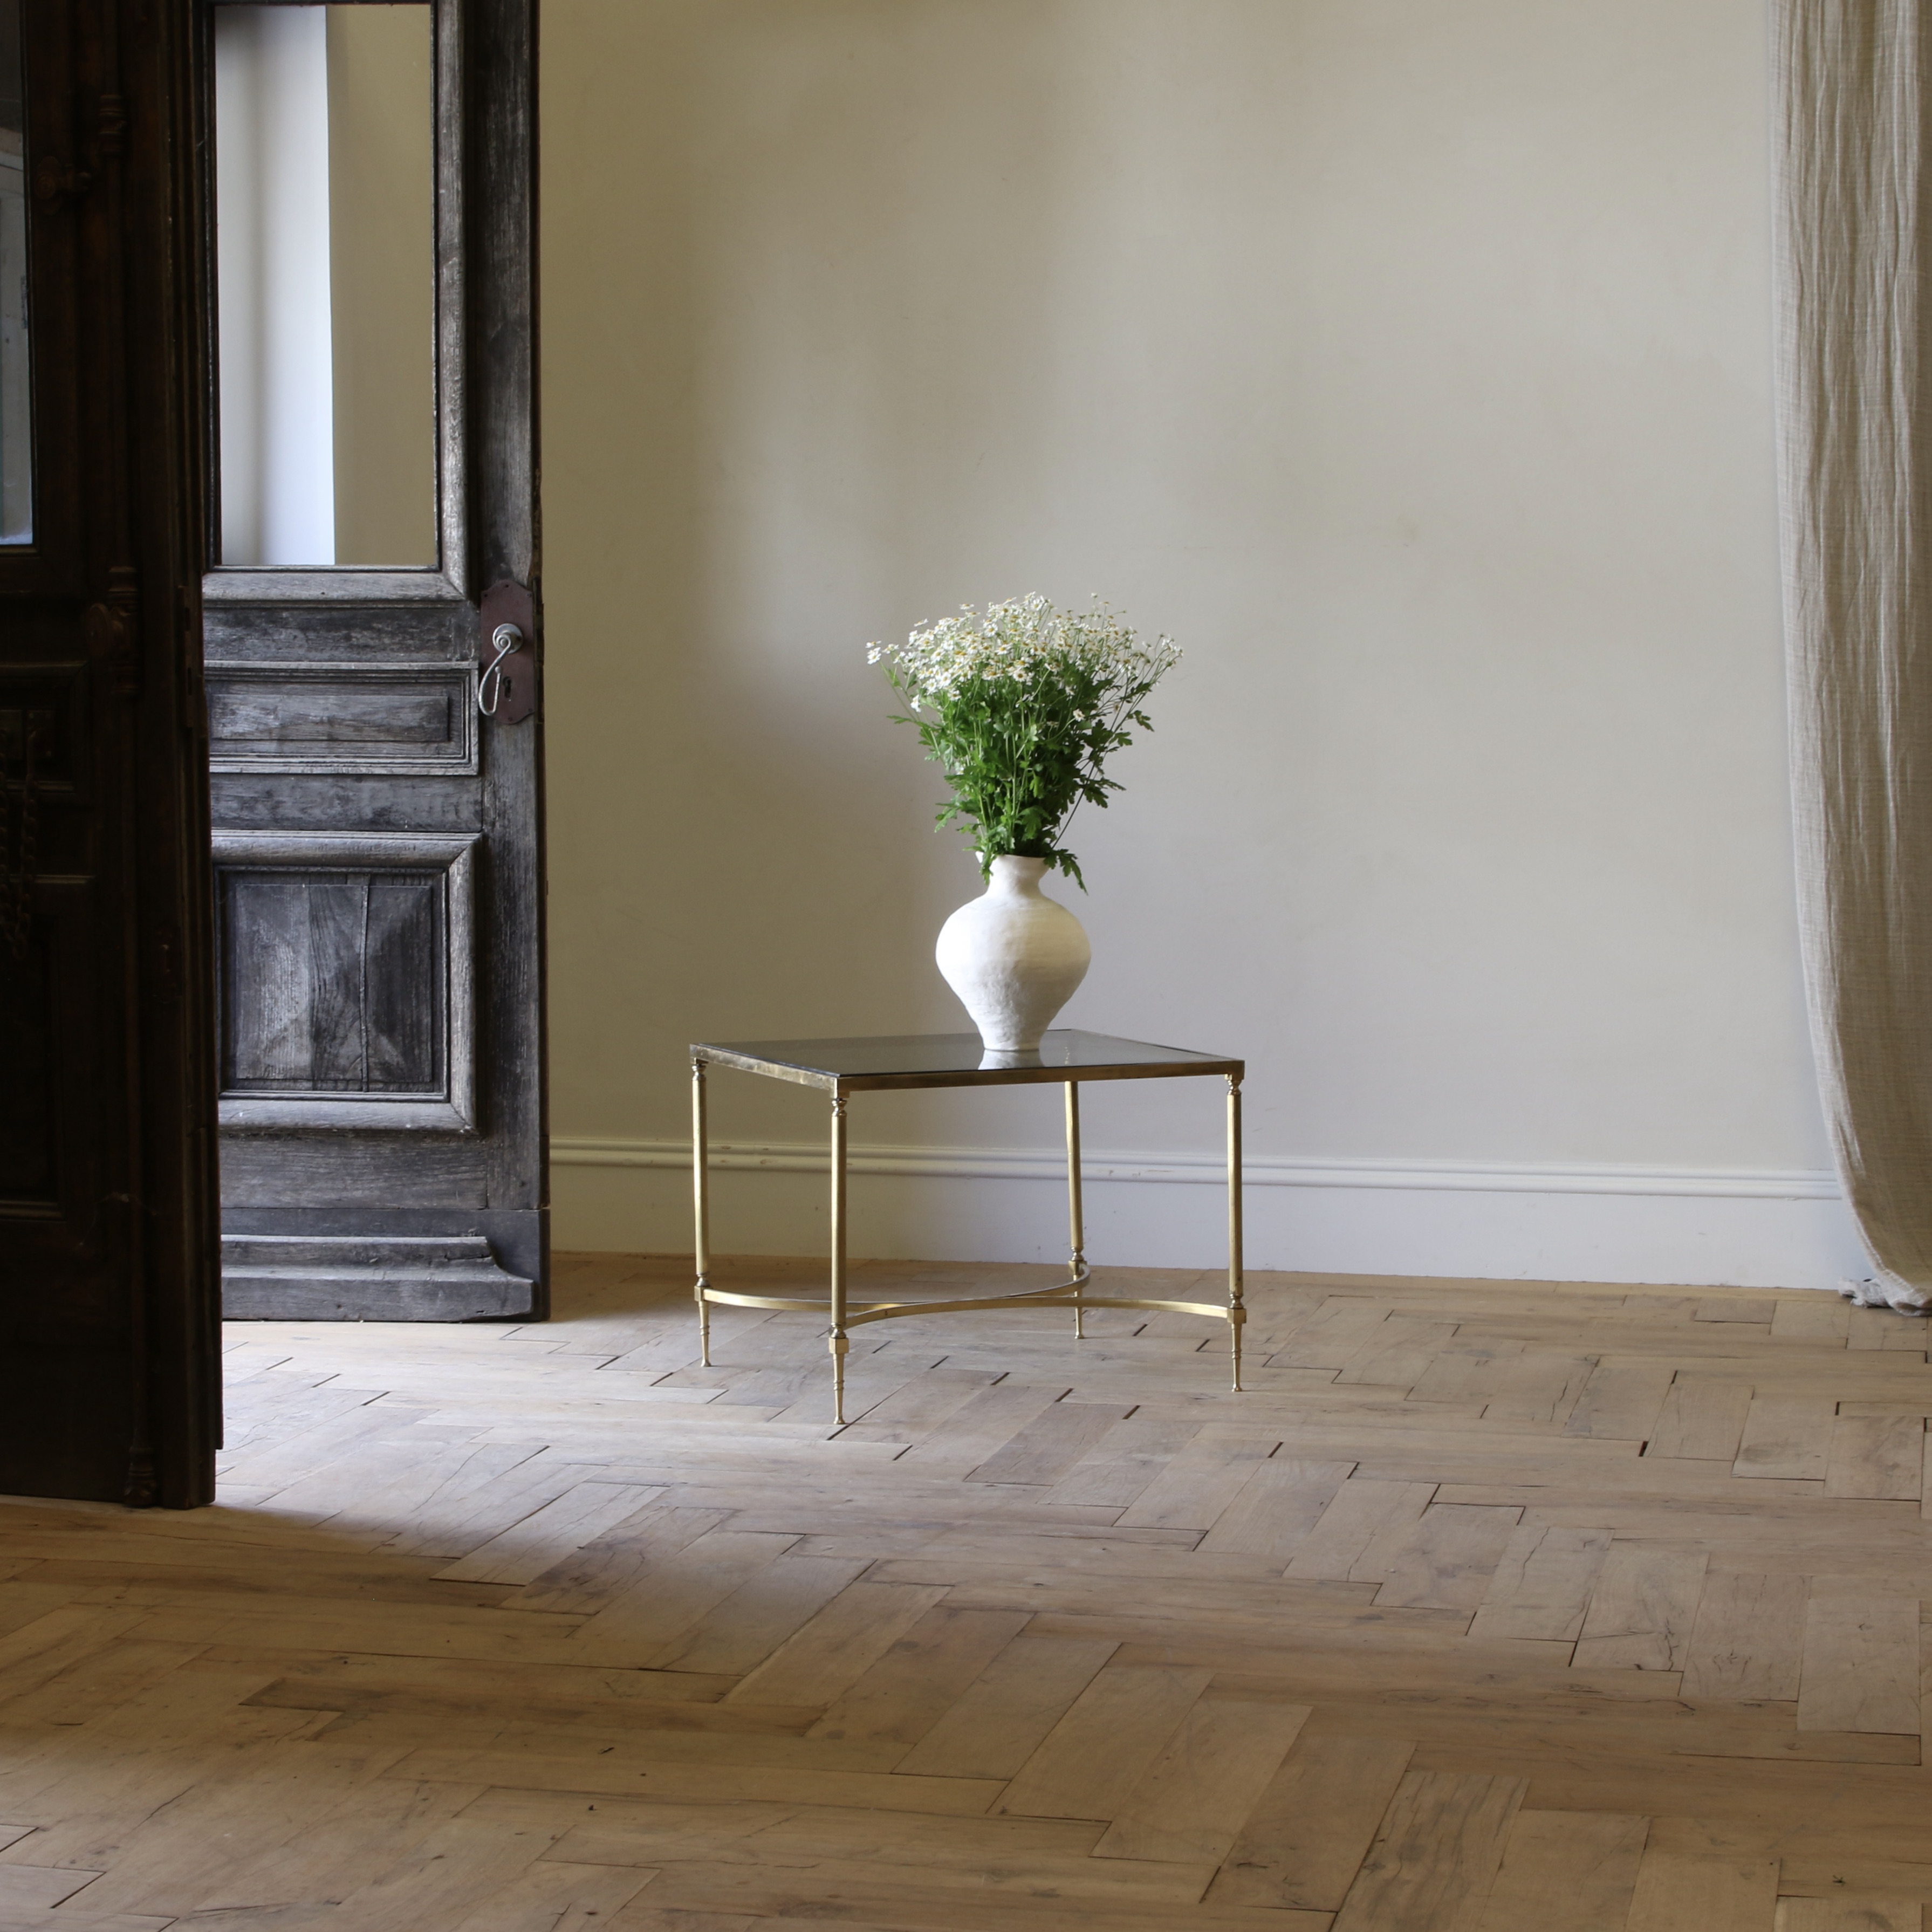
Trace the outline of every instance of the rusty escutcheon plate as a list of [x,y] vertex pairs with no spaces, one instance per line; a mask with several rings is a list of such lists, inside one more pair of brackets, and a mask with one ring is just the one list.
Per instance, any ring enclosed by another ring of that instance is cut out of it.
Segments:
[[482,599],[480,643],[485,664],[492,655],[489,641],[496,626],[506,622],[517,626],[524,640],[518,650],[502,659],[498,668],[501,694],[493,716],[498,722],[512,725],[529,718],[536,709],[538,694],[537,645],[533,597],[529,589],[508,579],[491,585]]

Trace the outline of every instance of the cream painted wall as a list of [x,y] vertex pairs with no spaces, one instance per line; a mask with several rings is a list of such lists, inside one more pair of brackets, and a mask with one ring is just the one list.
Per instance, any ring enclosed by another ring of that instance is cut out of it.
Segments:
[[[1812,1093],[1791,910],[1769,390],[1765,52],[1760,0],[547,0],[543,116],[552,1042],[560,1245],[682,1245],[686,1040],[948,1028],[965,1024],[929,961],[933,932],[976,883],[963,842],[927,830],[936,786],[861,646],[958,604],[1035,589],[1075,602],[1096,590],[1187,648],[1112,812],[1079,823],[1096,964],[1068,1022],[1246,1054],[1251,1148],[1270,1176],[1252,1258],[1269,1265],[1694,1280],[1827,1279],[1850,1256]],[[1050,1250],[1057,1229],[1044,1180],[952,1178],[869,1181],[856,1238],[869,1252],[996,1256]],[[856,1102],[856,1142],[926,1148],[1050,1144],[1051,1102],[979,1094]],[[1090,1144],[1178,1155],[1214,1145],[1210,1094],[1161,1084],[1093,1096]],[[1210,1190],[1121,1184],[1098,1212],[1136,1258],[1214,1260]],[[816,1181],[748,1173],[728,1188],[722,1248],[803,1249],[819,1236]],[[720,1077],[718,1133],[787,1144],[820,1132],[815,1096]]]

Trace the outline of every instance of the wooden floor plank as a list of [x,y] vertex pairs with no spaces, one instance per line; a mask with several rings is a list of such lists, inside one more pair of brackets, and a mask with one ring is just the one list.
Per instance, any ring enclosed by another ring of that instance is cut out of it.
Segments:
[[993,1807],[998,1815],[1112,1820],[1211,1679],[1203,1670],[1110,1666],[1100,1672],[1024,1764]]
[[965,1475],[970,1482],[1052,1485],[1073,1469],[1119,1420],[1124,1420],[1132,1406],[1067,1400],[1053,1403],[1024,1427],[992,1456]]
[[1058,1386],[1001,1384],[983,1387],[906,1449],[898,1460],[905,1468],[960,1477],[986,1463],[1046,1410],[1071,1391],[1070,1384],[1062,1381]]
[[[1798,1698],[1805,1631],[1806,1586],[1802,1577],[1728,1572],[1707,1575],[1683,1666],[1683,1691],[1685,1696],[1746,1701],[1788,1701]],[[1820,1725],[1814,1728],[1841,1730],[1856,1727]]]
[[944,1365],[902,1385],[862,1412],[852,1408],[858,1420],[844,1432],[848,1439],[911,1444],[921,1440],[934,1426],[950,1418],[998,1378],[996,1370],[965,1371]]
[[1370,1343],[1389,1314],[1386,1305],[1343,1297],[1328,1300],[1312,1316],[1298,1326],[1285,1345],[1267,1358],[1270,1364],[1283,1367],[1323,1368],[1338,1372],[1363,1347]]
[[1366,1384],[1408,1390],[1420,1381],[1455,1334],[1455,1324],[1393,1313],[1378,1325],[1362,1346],[1351,1354],[1335,1377],[1337,1384]]
[[1921,1496],[1926,1448],[1924,1418],[1913,1416],[1849,1416],[1840,1412],[1833,1427],[1826,1480],[1826,1495],[1892,1499],[1917,1500]]
[[1001,1792],[998,1781],[892,1775],[887,1773],[822,1767],[671,1762],[618,1744],[548,1756],[518,1741],[501,1748],[470,1749],[428,1747],[409,1753],[388,1775],[413,1781],[507,1787],[539,1792],[589,1792],[629,1798],[654,1790],[686,1802],[721,1803],[830,1804],[880,1810],[980,1815]]
[[662,1496],[662,1489],[586,1480],[577,1484],[505,1529],[466,1556],[436,1574],[445,1580],[528,1585],[563,1556],[589,1542]]
[[704,1619],[640,1660],[660,1670],[740,1676],[752,1670],[856,1580],[868,1565],[863,1559],[782,1555],[755,1568],[751,1576],[718,1601]]
[[1118,1646],[1109,1640],[1022,1635],[1001,1651],[898,1764],[897,1769],[908,1774],[968,1778],[1012,1778],[1102,1669]]
[[1312,1530],[1304,1538],[1285,1570],[1286,1576],[1303,1581],[1348,1580],[1378,1537],[1392,1531],[1398,1539],[1420,1518],[1435,1493],[1433,1484],[1378,1481],[1355,1474],[1342,1484]]
[[[238,1754],[119,1835],[107,1872],[92,1888],[89,1910],[183,1913],[215,1904],[238,1890],[253,1902],[310,1903],[341,1896],[382,1862],[400,1858],[455,1816],[478,1793],[476,1788],[411,1786],[382,1780],[380,1774],[398,1754],[351,1744],[272,1740]],[[289,1849],[302,1842],[324,1846],[322,1872]],[[45,1857],[58,1850],[58,1838],[43,1834]]]
[[1527,1345],[1519,1339],[1460,1339],[1434,1352],[1431,1360],[1408,1392],[1410,1399],[1417,1402],[1479,1402],[1486,1405],[1502,1397]]
[[1573,1642],[1580,1635],[1588,1602],[1613,1540],[1610,1529],[1576,1529],[1538,1522],[1519,1525],[1507,1544],[1471,1624],[1470,1636],[1480,1640],[1528,1639]]
[[1779,1899],[1774,1923],[1775,1932],[1922,1932],[1923,1909],[1917,1902],[1876,1894],[1839,1896],[1828,1898],[1785,1897]]
[[1108,1430],[1090,1451],[1048,1491],[1045,1502],[1065,1507],[1090,1507],[1118,1512],[1132,1504],[1161,1473],[1169,1457],[1182,1449],[1198,1430],[1199,1420],[1142,1410],[1128,1417]]
[[28,1603],[28,1618],[0,1640],[0,1711],[62,1679],[70,1671],[98,1662],[112,1669],[111,1653],[118,1640],[143,1621],[141,1610],[88,1604],[42,1608],[44,1600],[37,1594]]
[[1382,1932],[1399,1925],[1407,1932],[1449,1932],[1480,1910],[1492,1888],[1510,1830],[1528,1785],[1520,1778],[1412,1771],[1406,1774],[1334,1922],[1334,1932]]
[[[716,1866],[669,1868],[661,1874],[638,1903],[656,1900],[671,1915],[660,1926],[644,1925],[640,1932],[718,1932],[703,1919],[686,1919],[682,1912],[742,1905],[755,1915],[747,1922],[762,1932],[790,1932],[790,1928],[838,1924],[850,1932],[1082,1932],[1100,1918],[1110,1932],[1172,1932],[1178,1922],[1195,1932],[1329,1932],[1327,1916],[1179,1906],[1172,1901],[1138,1904],[1118,1897],[1066,1898],[1029,1879],[1016,1886],[938,1891],[907,1883],[902,1876],[875,1866],[856,1866],[850,1876],[796,1873],[782,1879],[766,1871]],[[1118,1862],[1095,1862],[1111,1870],[1118,1884]]]
[[1622,1666],[1654,1671],[1682,1671],[1688,1655],[1691,1634],[1704,1585],[1708,1556],[1703,1550],[1614,1540],[1604,1559],[1585,1618],[1573,1660],[1576,1669],[1592,1670]]
[[860,1580],[841,1592],[728,1694],[728,1700],[766,1705],[827,1705],[847,1691],[946,1594],[942,1588]]
[[1423,1514],[1390,1560],[1376,1600],[1378,1606],[1475,1610],[1482,1604],[1496,1568],[1520,1522],[1521,1511],[1511,1507],[1433,1504]]
[[1622,1932],[1630,1912],[1649,1822],[1641,1816],[1519,1810],[1510,1828],[1498,1876],[1472,1932]]
[[0,1906],[0,1932],[163,1932],[175,1922],[166,1917],[148,1915],[97,1915],[82,1910]]
[[482,1901],[453,1920],[450,1932],[598,1932],[598,1928],[624,1928],[626,1922],[626,1906],[643,1893],[654,1874],[590,1864],[568,1863],[549,1853],[541,1856]]
[[939,1604],[926,1611],[834,1700],[806,1736],[836,1741],[897,1743],[909,1748],[920,1742],[1021,1632],[1028,1619],[1026,1612],[963,1609]]
[[1778,1864],[1774,1858],[1734,1856],[1652,1846],[1642,1858],[1627,1932],[1771,1932],[1777,1908]]
[[1121,1526],[1209,1530],[1245,1486],[1256,1467],[1274,1453],[1280,1438],[1271,1434],[1225,1433],[1204,1430],[1169,1460],[1166,1468],[1119,1516]]
[[[608,1597],[580,1628],[581,1640],[605,1657],[628,1651],[640,1658],[657,1654],[680,1639],[693,1634],[704,1617],[798,1544],[800,1539],[790,1534],[736,1531],[720,1525],[685,1540],[668,1539],[652,1550],[618,1593]],[[520,1592],[506,1602],[521,1604],[530,1600]],[[718,1511],[692,1512],[717,1522]],[[542,1577],[527,1588],[535,1592],[544,1584]]]
[[1503,1366],[1498,1388],[1484,1406],[1483,1420],[1497,1426],[1564,1425],[1580,1397],[1596,1365],[1586,1357],[1526,1344],[1523,1354]]
[[1191,1707],[1181,1724],[1112,1814],[1112,1822],[1094,1850],[1100,1858],[1220,1864],[1232,1847],[1243,1823],[1273,1777],[1310,1713],[1306,1706],[1203,1699]]
[[1778,1303],[1772,1298],[1747,1295],[1734,1290],[1720,1295],[1709,1297],[1697,1304],[1692,1319],[1700,1322],[1746,1322],[1768,1327],[1773,1318]]
[[1680,1373],[1670,1385],[1646,1452],[1656,1456],[1733,1462],[1738,1452],[1750,1400],[1750,1387],[1734,1381]]
[[48,1912],[79,1892],[101,1875],[98,1872],[78,1868],[44,1868],[21,1864],[0,1864],[0,1917],[10,1912]]
[[1351,1462],[1311,1460],[1277,1454],[1258,1464],[1198,1546],[1203,1554],[1252,1556],[1286,1563],[1315,1526],[1326,1507],[1353,1470]]
[[[425,1932],[425,1928],[460,1926],[478,1910],[518,1887],[536,1858],[554,1842],[557,1833],[525,1826],[510,1828],[458,1819],[438,1829],[410,1853],[349,1892],[340,1906],[344,1919],[371,1932]],[[627,1873],[621,1880],[634,1881],[636,1874]],[[631,1882],[624,1895],[638,1888]]]
[[1835,1594],[1814,1597],[1804,1607],[1802,1628],[1802,1684],[1798,1694],[1798,1723],[1800,1730],[1916,1734],[1920,1731],[1920,1604],[1911,1598],[1843,1596]]
[[304,1712],[248,1709],[242,1701],[274,1675],[273,1666],[215,1664],[199,1658],[87,1724],[17,1732],[0,1768],[0,1816],[34,1823],[41,1828],[6,1855],[22,1862],[107,1868],[129,1835],[157,1810],[209,1779],[220,1779],[264,1742],[313,1732],[323,1720]]
[[1826,1478],[1836,1416],[1834,1400],[1823,1395],[1785,1393],[1760,1389],[1753,1396],[1733,1470],[1740,1477],[1822,1480]]
[[199,1859],[199,1868],[188,1871],[199,1910],[213,1914],[269,1904],[274,1910],[333,1906],[374,1873],[385,1870],[410,1854],[482,1796],[482,1786],[372,1779],[353,1784],[332,1802],[313,1808],[289,1807],[286,1823],[209,1856],[216,1840],[203,1836],[184,1856]]
[[1849,1334],[1850,1310],[1841,1302],[1815,1295],[1780,1297],[1774,1307],[1769,1330],[1772,1340],[1843,1346]]
[[727,1512],[676,1507],[655,1497],[618,1523],[546,1568],[520,1589],[500,1600],[504,1608],[557,1613],[590,1615],[653,1585],[655,1574],[688,1546],[727,1522]]
[[1304,1738],[1292,1750],[1249,1815],[1210,1891],[1210,1900],[1226,1906],[1333,1912],[1340,1907],[1406,1773],[1413,1746],[1399,1740],[1353,1737]]
[[1565,1425],[1566,1434],[1634,1442],[1645,1441],[1653,1434],[1676,1371],[1670,1362],[1606,1357],[1591,1375]]

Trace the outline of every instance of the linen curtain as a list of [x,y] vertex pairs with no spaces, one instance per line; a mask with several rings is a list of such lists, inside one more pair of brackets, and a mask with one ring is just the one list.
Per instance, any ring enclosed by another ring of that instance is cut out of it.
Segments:
[[1924,230],[1924,28],[1932,0],[1772,0],[1778,405],[1784,590],[1799,912],[1814,1050],[1837,1168],[1875,1268],[1869,1280],[1841,1286],[1857,1299],[1920,1313],[1932,1305],[1932,560],[1927,554],[1932,470],[1928,464]]

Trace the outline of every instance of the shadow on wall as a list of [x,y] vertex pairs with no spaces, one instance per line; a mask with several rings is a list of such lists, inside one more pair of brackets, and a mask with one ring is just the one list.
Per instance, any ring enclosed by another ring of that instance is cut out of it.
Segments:
[[[1036,482],[1048,468],[1060,344],[1051,325],[1066,256],[1055,191],[1061,141],[1050,30],[1018,72],[992,57],[1006,36],[970,10],[764,6],[645,8],[624,65],[638,89],[610,151],[583,170],[554,154],[568,107],[550,104],[547,256],[573,276],[596,260],[596,285],[547,290],[556,1052],[579,1122],[598,1112],[602,1079],[676,1085],[676,1054],[689,1037],[963,1029],[968,1024],[929,962],[938,924],[980,886],[966,841],[928,830],[944,786],[919,752],[864,644],[952,608],[1030,587],[1040,567]],[[773,1127],[808,1117],[781,1094],[770,1100]]]

